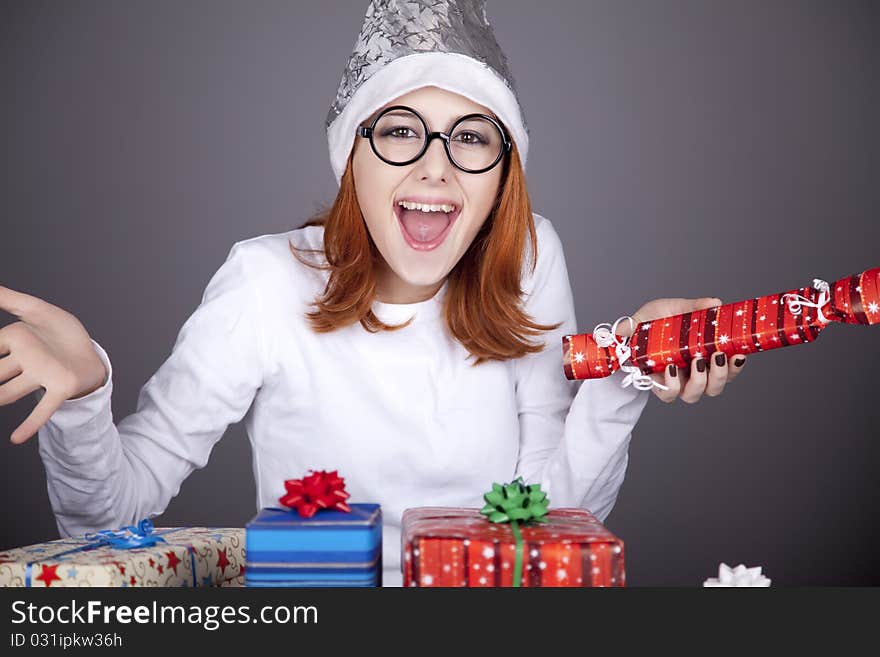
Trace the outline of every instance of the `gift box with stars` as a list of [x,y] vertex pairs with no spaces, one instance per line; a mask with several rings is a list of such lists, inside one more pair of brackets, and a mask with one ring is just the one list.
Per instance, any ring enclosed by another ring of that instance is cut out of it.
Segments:
[[150,546],[121,548],[99,543],[86,536],[61,539],[0,552],[0,586],[51,587],[78,586],[126,587],[130,586],[177,587],[235,585],[245,571],[244,528],[183,528],[153,528],[150,534],[163,540]]
[[[405,587],[620,587],[625,585],[623,543],[586,510],[573,508],[550,509],[539,524],[524,523],[515,528],[504,522],[489,522],[479,509],[440,507],[408,508],[403,514],[401,535],[403,583]],[[517,564],[517,534],[520,539],[520,563]],[[518,584],[513,584],[517,565],[521,575]]]

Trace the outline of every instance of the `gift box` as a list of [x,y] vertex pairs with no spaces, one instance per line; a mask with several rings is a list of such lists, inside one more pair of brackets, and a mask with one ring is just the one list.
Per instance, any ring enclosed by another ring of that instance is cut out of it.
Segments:
[[245,567],[243,564],[241,574],[238,575],[230,579],[223,580],[219,586],[222,587],[245,587]]
[[477,509],[441,507],[420,507],[404,510],[401,537],[403,585],[416,587],[513,587],[517,545],[519,539],[521,577],[518,585],[524,587],[623,587],[625,583],[623,542],[602,525],[593,515],[584,509],[562,508],[549,510],[541,523],[514,524],[491,522]]
[[380,505],[368,503],[345,505],[349,512],[325,508],[307,518],[288,508],[264,508],[245,526],[247,561],[245,575],[245,587],[365,587],[382,586],[382,517]]
[[0,586],[49,587],[97,586],[104,587],[151,586],[162,587],[234,585],[235,578],[242,576],[245,569],[244,528],[212,528],[200,527],[154,528],[150,527],[148,534],[154,544],[137,546],[137,541],[129,542],[136,547],[116,547],[100,540],[99,534],[61,539],[0,552]]

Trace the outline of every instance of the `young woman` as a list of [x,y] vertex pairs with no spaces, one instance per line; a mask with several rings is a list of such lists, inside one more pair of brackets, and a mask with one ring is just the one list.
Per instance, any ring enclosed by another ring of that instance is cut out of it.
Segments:
[[[244,418],[252,446],[258,508],[277,505],[285,480],[319,469],[339,470],[354,501],[381,503],[384,517],[384,584],[400,585],[400,522],[403,509],[413,506],[482,506],[482,495],[492,483],[517,477],[542,484],[554,507],[583,506],[603,520],[613,507],[625,473],[632,430],[650,394],[621,384],[621,374],[577,385],[563,378],[560,338],[578,330],[561,242],[548,219],[532,213],[524,177],[528,135],[503,57],[486,21],[455,21],[482,3],[433,3],[414,18],[389,1],[372,3],[327,122],[331,160],[340,188],[331,209],[301,228],[238,242],[210,281],[200,305],[182,327],[170,356],[140,391],[136,412],[114,424],[111,414],[112,368],[108,355],[72,314],[28,294],[0,287],[0,307],[21,320],[0,330],[0,403],[7,404],[35,391],[46,391],[31,414],[11,436],[19,444],[38,432],[51,502],[62,536],[121,526],[162,513],[192,470],[206,466],[211,449],[229,425]],[[739,369],[729,363],[696,361],[689,372],[673,368],[651,378],[667,387],[652,389],[661,400],[695,402],[702,394],[717,395]],[[640,321],[720,304],[720,299],[658,299],[644,305],[633,315]],[[402,29],[434,36],[428,49],[407,48],[390,38]],[[430,19],[442,4],[446,21]]]

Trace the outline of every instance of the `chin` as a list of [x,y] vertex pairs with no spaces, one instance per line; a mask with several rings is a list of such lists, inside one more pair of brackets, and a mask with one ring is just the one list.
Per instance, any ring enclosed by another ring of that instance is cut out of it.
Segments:
[[403,271],[397,274],[403,281],[412,286],[425,287],[441,284],[449,273],[445,270],[437,270],[427,271],[423,268],[420,268],[420,271]]
[[424,255],[420,254],[414,262],[411,257],[398,260],[398,266],[392,268],[397,276],[406,283],[413,286],[426,287],[442,283],[449,274],[450,268],[447,267],[445,262],[436,264],[425,261]]

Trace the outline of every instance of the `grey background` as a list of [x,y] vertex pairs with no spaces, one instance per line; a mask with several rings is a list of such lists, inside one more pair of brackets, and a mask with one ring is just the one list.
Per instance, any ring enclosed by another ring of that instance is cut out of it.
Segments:
[[[877,2],[566,1],[489,1],[489,14],[517,81],[532,137],[527,176],[535,210],[551,219],[564,241],[581,331],[626,314],[651,298],[717,296],[727,302],[838,278],[880,264],[879,12]],[[18,2],[0,3],[0,200],[0,283],[41,297],[74,313],[110,354],[115,370],[113,408],[117,420],[134,411],[138,391],[169,354],[176,335],[235,240],[293,228],[336,195],[322,123],[363,18],[366,1]],[[879,584],[878,459],[880,328],[833,325],[813,344],[753,355],[742,375],[717,398],[667,405],[652,397],[634,433],[627,477],[607,525],[626,542],[628,584],[699,586],[721,563],[762,565],[775,584]],[[190,476],[159,523],[242,526],[256,511],[249,445],[238,424],[216,446],[208,466]],[[58,537],[35,439],[17,447],[0,439],[4,469],[0,549]],[[0,409],[0,437],[9,435],[35,405],[32,395]]]

